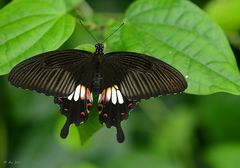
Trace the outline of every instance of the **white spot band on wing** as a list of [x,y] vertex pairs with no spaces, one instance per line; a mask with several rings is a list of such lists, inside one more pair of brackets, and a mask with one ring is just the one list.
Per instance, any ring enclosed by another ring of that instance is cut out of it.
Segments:
[[74,93],[74,91],[72,94],[68,96],[68,100],[72,100]]
[[78,85],[75,91],[74,97],[74,101],[78,101],[80,93],[80,89],[81,85]]
[[112,103],[115,104],[117,103],[117,99],[116,90],[113,86],[112,89]]
[[121,92],[118,90],[117,91],[117,96],[119,104],[123,104],[124,102]]

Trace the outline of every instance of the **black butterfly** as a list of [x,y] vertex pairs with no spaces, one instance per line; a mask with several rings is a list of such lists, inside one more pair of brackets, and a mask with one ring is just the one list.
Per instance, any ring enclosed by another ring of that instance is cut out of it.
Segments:
[[117,131],[117,138],[118,142],[124,142],[124,134],[121,125],[121,121],[128,118],[128,114],[141,99],[146,99],[163,95],[183,92],[187,87],[187,83],[183,75],[177,70],[163,61],[143,54],[128,52],[115,52],[103,54],[104,45],[100,43],[95,45],[96,49],[95,53],[79,50],[74,50],[52,51],[40,54],[24,61],[15,66],[11,71],[9,75],[9,80],[14,86],[32,90],[51,96],[55,96],[55,103],[59,104],[61,113],[67,117],[67,121],[61,131],[61,137],[66,138],[69,131],[69,127],[73,122],[76,126],[87,121],[88,115],[91,111],[93,99],[92,94],[99,95],[98,104],[99,118],[101,123],[105,123],[108,128],[112,126],[116,127]]

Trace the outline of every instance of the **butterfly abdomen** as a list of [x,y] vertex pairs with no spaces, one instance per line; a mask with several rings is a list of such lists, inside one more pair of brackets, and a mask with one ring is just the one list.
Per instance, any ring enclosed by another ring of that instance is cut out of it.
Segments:
[[92,91],[94,94],[98,94],[101,88],[103,77],[100,73],[101,72],[95,72],[93,77],[92,84]]

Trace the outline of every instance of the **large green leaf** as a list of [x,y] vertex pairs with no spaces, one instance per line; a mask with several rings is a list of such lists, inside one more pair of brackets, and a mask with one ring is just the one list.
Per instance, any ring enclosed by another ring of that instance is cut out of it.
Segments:
[[29,57],[44,51],[52,50],[56,49],[61,46],[63,42],[67,40],[70,35],[72,34],[75,24],[74,18],[66,13],[66,6],[63,0],[17,0],[10,3],[2,9],[0,11],[0,75],[8,73],[12,67],[21,61]]
[[109,40],[110,47],[116,49],[117,45],[119,50],[125,50],[143,53],[157,57],[169,63],[181,71],[187,78],[189,86],[185,92],[195,94],[209,94],[222,91],[234,94],[240,94],[240,80],[239,71],[235,59],[228,42],[224,34],[218,25],[217,25],[200,9],[189,1],[183,0],[138,0],[130,6],[125,15],[126,23],[119,33],[120,37],[115,37],[122,42],[117,43],[113,40]]

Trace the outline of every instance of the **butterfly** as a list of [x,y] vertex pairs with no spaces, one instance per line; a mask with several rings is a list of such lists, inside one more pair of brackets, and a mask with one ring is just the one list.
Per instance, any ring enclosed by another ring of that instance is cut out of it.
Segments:
[[158,96],[183,92],[187,87],[187,83],[185,78],[178,70],[166,63],[160,60],[150,56],[142,54],[130,52],[113,52],[104,54],[104,45],[98,42],[95,46],[96,51],[93,53],[81,50],[75,50],[51,51],[34,56],[16,65],[11,71],[8,77],[11,84],[15,86],[43,93],[49,96],[54,96],[54,102],[60,106],[60,111],[67,118],[60,134],[61,138],[66,138],[69,132],[69,128],[71,124],[79,125],[86,122],[91,111],[93,103],[93,95],[98,95],[98,102],[97,107],[99,114],[100,123],[104,123],[109,128],[113,126],[116,127],[117,132],[116,136],[119,143],[123,142],[125,138],[121,125],[121,121],[127,119],[130,112],[140,100]]

